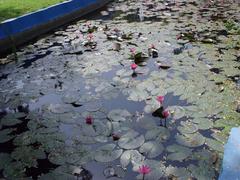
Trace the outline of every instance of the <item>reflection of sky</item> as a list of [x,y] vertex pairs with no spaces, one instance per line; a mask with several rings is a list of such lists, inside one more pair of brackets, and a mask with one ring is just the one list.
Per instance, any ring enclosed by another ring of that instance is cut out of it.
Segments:
[[228,179],[235,180],[240,180],[240,129],[239,127],[237,128],[232,128],[227,144],[226,143],[225,148],[223,162],[223,166],[222,173],[220,176],[219,180],[224,180]]

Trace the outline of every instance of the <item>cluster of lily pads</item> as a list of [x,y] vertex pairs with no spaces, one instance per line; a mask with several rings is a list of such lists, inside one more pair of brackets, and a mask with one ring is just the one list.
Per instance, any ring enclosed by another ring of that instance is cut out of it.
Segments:
[[[153,0],[149,1],[122,1],[109,4],[107,20],[96,19],[91,21],[81,20],[57,31],[31,45],[24,47],[17,52],[18,62],[1,66],[0,77],[0,110],[0,163],[1,175],[8,179],[34,178],[63,180],[79,178],[94,179],[97,172],[102,171],[99,178],[143,179],[175,178],[182,179],[194,178],[201,179],[216,179],[220,171],[223,149],[230,127],[239,126],[239,113],[237,109],[240,103],[239,96],[239,20],[238,16],[239,7],[230,4],[205,6],[199,1],[178,1],[177,5],[172,1]],[[8,55],[4,62],[11,61],[12,56]],[[42,162],[47,162],[49,167],[43,167]],[[139,10],[144,17],[139,18]]]

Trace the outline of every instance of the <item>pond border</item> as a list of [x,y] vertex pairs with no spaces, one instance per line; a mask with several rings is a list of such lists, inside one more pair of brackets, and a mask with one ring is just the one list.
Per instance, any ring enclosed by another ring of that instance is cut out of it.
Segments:
[[0,24],[0,51],[1,53],[9,51],[14,49],[18,46],[23,44],[39,36],[60,26],[75,20],[80,17],[96,10],[102,7],[112,0],[70,0],[65,2],[54,5],[47,8],[41,9],[35,12],[31,13],[12,19],[7,20],[1,23]]

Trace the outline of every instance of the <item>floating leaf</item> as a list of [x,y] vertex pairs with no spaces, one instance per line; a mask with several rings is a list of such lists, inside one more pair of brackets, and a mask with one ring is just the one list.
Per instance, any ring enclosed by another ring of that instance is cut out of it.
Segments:
[[33,149],[32,147],[28,146],[20,146],[16,148],[11,155],[12,159],[13,157],[14,159],[22,162],[24,166],[29,167],[37,167],[37,159],[45,159],[46,157],[45,152],[41,149]]
[[152,100],[147,100],[146,102],[146,106],[144,107],[144,111],[147,113],[152,113],[156,111],[156,110],[160,108],[161,105],[160,104],[156,99],[150,99]]
[[19,161],[15,161],[17,162],[13,162],[9,164],[6,166],[5,167],[3,173],[4,177],[7,177],[9,179],[20,179],[25,176],[25,170],[26,170],[24,165]]
[[179,106],[171,106],[167,108],[173,115],[173,119],[179,119],[185,116],[185,109],[183,107]]
[[5,153],[0,153],[0,160],[1,158],[0,165],[0,170],[3,169],[4,169],[4,167],[10,164],[12,160],[12,159],[9,154]]
[[125,150],[120,159],[120,162],[123,168],[127,167],[130,162],[135,163],[140,163],[146,158],[136,150],[127,150],[126,152]]
[[0,120],[0,124],[4,126],[11,126],[22,123],[22,121],[17,118],[22,118],[26,116],[24,113],[16,113],[14,114],[8,114],[5,116]]
[[60,104],[50,104],[48,108],[51,112],[58,114],[62,114],[70,111],[70,107],[66,105]]
[[195,123],[196,123],[196,124],[199,130],[200,129],[205,130],[209,129],[213,127],[213,121],[209,119],[205,118],[195,118],[191,121]]
[[206,142],[207,146],[208,146],[212,149],[216,151],[223,152],[224,150],[224,144],[216,140],[208,138],[206,138]]
[[123,151],[122,149],[115,149],[116,145],[114,144],[109,144],[105,145],[101,147],[96,151],[95,156],[95,160],[101,162],[110,162],[115,160],[119,158],[121,155]]
[[124,121],[132,115],[126,110],[120,109],[116,109],[111,111],[108,113],[108,118],[112,120],[113,121]]
[[166,169],[166,174],[169,176],[173,176],[179,179],[179,180],[183,180],[187,179],[191,177],[189,171],[185,168],[178,167],[168,166]]
[[172,153],[168,155],[167,158],[167,159],[175,161],[182,161],[189,157],[192,153],[192,150],[186,147],[185,147],[178,145],[171,145],[167,147],[167,151],[171,152]]
[[180,124],[182,125],[177,127],[179,128],[177,128],[180,133],[185,134],[190,134],[195,133],[198,129],[196,125],[190,122],[186,121],[182,121]]
[[177,142],[182,145],[190,147],[197,147],[203,145],[205,142],[205,138],[199,133],[195,133],[193,134],[187,134],[181,135],[177,134],[175,137]]
[[170,136],[170,132],[167,128],[161,127],[155,127],[155,128],[150,130],[146,132],[145,137],[146,140],[150,140],[152,139],[156,140],[160,142],[163,142],[167,140]]
[[145,142],[140,148],[139,151],[145,155],[149,158],[154,158],[158,156],[163,152],[164,148],[162,144],[156,141],[147,141],[149,142]]
[[121,148],[128,149],[134,149],[139,147],[143,144],[145,140],[143,135],[140,135],[139,137],[139,133],[133,130],[132,130],[128,132],[122,136],[121,137],[119,141],[118,140],[118,144]]
[[13,137],[14,139],[14,136],[9,134],[12,132],[12,129],[3,129],[5,130],[0,130],[0,143],[4,143],[12,139]]

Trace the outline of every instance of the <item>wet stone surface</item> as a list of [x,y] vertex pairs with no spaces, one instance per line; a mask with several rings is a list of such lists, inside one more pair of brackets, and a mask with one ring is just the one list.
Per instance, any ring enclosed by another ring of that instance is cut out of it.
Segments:
[[239,52],[240,44],[239,5],[227,2],[223,4],[213,2],[209,3],[192,0],[163,1],[159,0],[147,1],[116,1],[94,14],[83,18],[77,22],[57,30],[33,43],[19,49],[16,53],[18,61],[13,61],[15,55],[11,54],[0,59],[0,140],[0,178],[12,179],[68,180],[72,179],[93,180],[110,179],[143,179],[138,168],[145,164],[151,170],[144,178],[151,180],[166,179],[217,179],[220,173],[224,146],[231,127],[238,126],[240,117],[239,108],[240,101],[239,84]]

